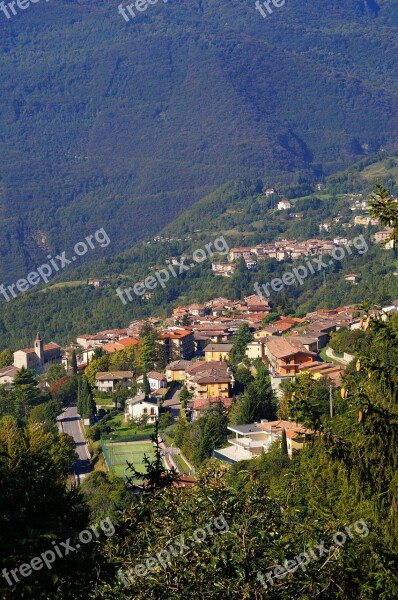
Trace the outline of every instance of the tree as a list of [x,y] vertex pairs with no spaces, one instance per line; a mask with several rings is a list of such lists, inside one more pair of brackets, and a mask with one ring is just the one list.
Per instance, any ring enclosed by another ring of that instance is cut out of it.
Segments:
[[91,387],[86,376],[82,374],[80,382],[80,386],[78,396],[78,401],[77,408],[78,412],[82,418],[87,419],[93,420],[94,416],[95,416],[97,411],[95,402],[93,398]]
[[288,456],[288,449],[287,442],[286,431],[284,427],[282,431],[281,448],[281,455],[284,456]]
[[234,364],[237,365],[242,361],[245,355],[246,350],[248,343],[252,341],[253,337],[247,324],[243,322],[239,327],[238,333],[233,339],[233,347],[231,353],[231,357]]
[[183,387],[180,392],[179,395],[179,400],[183,409],[185,410],[189,401],[192,397],[192,394],[184,387]]
[[142,390],[146,397],[149,397],[151,392],[150,387],[150,386],[146,372],[145,371],[143,375]]
[[268,372],[262,362],[257,369],[257,375],[253,382],[252,381],[231,409],[230,418],[231,423],[239,425],[253,423],[265,419],[272,420],[275,416],[277,403]]
[[243,365],[239,365],[236,370],[235,375],[235,391],[237,394],[243,392],[254,379],[249,369]]
[[174,443],[178,448],[182,448],[184,443],[185,437],[189,426],[185,410],[181,410],[179,416],[176,430],[174,438]]
[[71,366],[73,374],[73,375],[77,375],[78,371],[77,362],[76,350],[74,349],[72,350],[71,361]]
[[50,394],[52,398],[58,400],[63,407],[67,407],[76,401],[78,394],[78,384],[80,380],[80,376],[66,376],[52,384],[49,389]]
[[96,347],[93,353],[93,357],[92,355],[93,360],[99,359],[99,358],[103,357],[105,353],[102,347]]
[[227,430],[228,420],[221,402],[217,402],[215,406],[211,408],[203,418],[205,419],[205,423],[199,451],[199,459],[201,462],[208,458],[210,458],[214,450],[224,445],[227,440]]
[[0,368],[2,368],[13,365],[13,355],[11,351],[7,348],[0,353]]
[[266,326],[273,322],[277,321],[278,320],[280,316],[278,312],[271,312],[263,318],[262,323],[263,326]]
[[88,380],[93,389],[95,385],[95,379],[97,372],[104,372],[108,371],[109,367],[109,355],[105,355],[100,358],[92,361],[89,366],[86,367],[84,373]]
[[329,379],[325,377],[315,380],[310,373],[303,373],[295,378],[295,382],[286,387],[291,398],[287,398],[288,408],[290,417],[308,427],[317,430],[322,427],[322,423],[323,417],[330,415],[330,387],[331,383]]
[[143,372],[147,372],[154,368],[156,357],[157,343],[158,335],[156,329],[152,327],[150,323],[145,323],[142,328],[140,334],[140,339],[138,349],[138,362],[140,367]]
[[164,431],[166,429],[170,426],[174,424],[174,419],[172,414],[170,410],[166,410],[168,411],[162,412],[159,416],[159,429],[160,431]]
[[56,400],[52,400],[38,405],[34,407],[30,410],[29,417],[29,422],[43,423],[48,422],[55,423],[58,416],[62,411],[62,406],[60,402]]
[[19,416],[27,418],[28,409],[39,404],[43,401],[43,396],[40,392],[37,381],[32,371],[26,369],[22,367],[15,377],[13,387],[13,393],[15,400],[15,404],[16,412]]
[[390,227],[392,231],[391,235],[384,243],[392,241],[395,255],[397,254],[398,242],[398,203],[396,199],[391,197],[388,189],[386,189],[378,182],[376,186],[376,192],[372,194],[370,201],[369,199],[370,212],[371,216],[378,219],[383,226]]
[[[68,467],[77,459],[73,439],[68,435],[49,430],[37,423],[32,423],[21,429],[13,418],[6,418],[0,426],[0,570],[10,572],[17,565],[30,562],[33,556],[39,556],[53,547],[51,542],[70,538],[71,545],[76,547],[77,534],[88,526],[89,520],[89,511],[77,487],[67,486]],[[10,588],[2,576],[0,583],[0,596],[5,599],[29,597],[34,584],[34,597],[40,599],[63,597],[80,597],[86,585],[84,570],[95,568],[92,559],[96,550],[92,545],[75,554],[65,557],[51,565],[52,569],[43,569],[32,575],[33,579],[21,577]],[[94,578],[87,574],[92,586]],[[75,591],[69,594],[68,589]]]
[[115,391],[113,393],[113,401],[115,408],[119,404],[122,409],[124,409],[126,400],[132,396],[132,395],[127,385],[122,382],[118,382],[115,387]]
[[54,383],[64,377],[65,377],[66,373],[64,366],[61,364],[51,364],[45,374],[45,379],[48,385],[50,385]]

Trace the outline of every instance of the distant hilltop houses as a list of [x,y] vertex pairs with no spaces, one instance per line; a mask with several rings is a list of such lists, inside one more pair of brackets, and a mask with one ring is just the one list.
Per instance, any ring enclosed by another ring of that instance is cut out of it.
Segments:
[[[332,253],[334,249],[342,243],[340,239],[329,240],[311,239],[301,242],[294,240],[288,240],[284,238],[277,238],[274,242],[270,243],[247,247],[236,247],[231,249],[228,255],[229,263],[225,264],[229,266],[236,261],[240,259],[244,260],[248,269],[252,269],[257,265],[257,261],[268,259],[275,259],[278,261],[295,260],[303,256],[320,255],[328,255]],[[219,267],[215,268],[213,266],[213,271],[223,274],[228,273],[227,269],[224,270]],[[220,265],[220,263],[215,264]]]

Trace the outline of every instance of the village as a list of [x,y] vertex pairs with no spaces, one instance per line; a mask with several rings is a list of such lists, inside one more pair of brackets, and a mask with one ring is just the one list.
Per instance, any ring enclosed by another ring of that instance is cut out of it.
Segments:
[[[328,346],[332,333],[344,330],[351,331],[362,328],[366,319],[364,311],[355,306],[344,306],[329,310],[320,309],[301,318],[288,317],[272,313],[272,304],[253,294],[240,301],[231,301],[226,298],[216,298],[202,304],[192,304],[175,308],[171,317],[161,320],[154,317],[140,321],[133,321],[125,328],[78,335],[74,343],[63,349],[55,342],[45,343],[38,334],[33,347],[15,351],[13,365],[0,370],[0,384],[10,386],[20,369],[30,369],[37,373],[45,373],[51,365],[62,364],[67,372],[71,371],[72,354],[76,354],[77,372],[83,374],[98,356],[116,357],[129,349],[139,348],[142,330],[147,326],[154,330],[164,355],[164,368],[137,375],[132,366],[129,370],[95,371],[94,384],[98,408],[116,408],[120,415],[120,423],[151,426],[166,412],[171,423],[177,421],[182,410],[190,423],[199,418],[211,408],[218,404],[227,415],[236,398],[234,371],[231,364],[234,340],[244,326],[251,333],[251,340],[247,343],[242,364],[254,374],[259,360],[268,370],[272,389],[277,399],[281,398],[281,386],[284,381],[293,381],[305,373],[315,380],[326,379],[332,393],[341,386],[341,378],[353,356],[346,353],[338,357]],[[228,446],[214,449],[212,457],[230,464],[257,457],[263,452],[268,452],[273,442],[285,435],[289,456],[300,450],[311,432],[299,423],[284,419],[228,425]],[[173,444],[164,440],[164,462],[182,474],[192,474],[196,470]],[[135,390],[134,394],[128,394],[123,405],[107,404],[121,386]],[[373,310],[372,314],[398,311],[398,300],[380,310]],[[93,425],[95,420],[83,419],[86,426]],[[110,446],[105,446],[105,454],[109,457]],[[113,469],[110,458],[108,468]]]

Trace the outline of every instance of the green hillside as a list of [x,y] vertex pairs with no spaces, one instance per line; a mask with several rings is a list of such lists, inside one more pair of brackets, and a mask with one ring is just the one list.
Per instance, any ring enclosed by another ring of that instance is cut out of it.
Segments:
[[105,227],[112,241],[105,254],[115,255],[157,232],[206,194],[237,178],[293,178],[298,172],[313,179],[346,167],[367,153],[396,147],[398,83],[393,68],[397,52],[398,7],[395,1],[351,0],[288,1],[265,20],[247,0],[200,0],[160,2],[127,24],[116,11],[119,3],[102,0],[60,1],[53,3],[38,3],[8,20],[0,13],[0,81],[2,92],[0,99],[2,159],[0,167],[0,281],[13,282],[44,261],[47,254],[67,249],[100,227]]
[[[218,259],[225,260],[225,255],[211,257],[189,271],[170,279],[164,289],[158,286],[150,300],[133,295],[133,301],[123,305],[116,293],[116,289],[132,286],[165,266],[170,257],[192,256],[194,249],[203,248],[223,233],[230,247],[270,242],[279,236],[299,240],[315,237],[329,239],[339,236],[353,238],[364,234],[370,250],[362,255],[357,253],[308,278],[303,285],[286,288],[282,293],[271,293],[271,300],[277,309],[289,314],[298,314],[321,307],[330,307],[361,302],[366,299],[374,303],[387,304],[398,296],[397,264],[392,252],[374,245],[371,240],[378,227],[368,228],[352,225],[353,214],[350,207],[355,198],[345,192],[363,192],[365,198],[373,187],[367,179],[367,173],[383,169],[385,181],[391,180],[396,158],[392,157],[381,161],[360,163],[348,171],[325,179],[325,190],[298,197],[297,191],[310,188],[309,184],[287,185],[281,186],[275,198],[265,196],[262,181],[241,181],[225,185],[196,203],[162,231],[158,241],[148,239],[131,247],[128,251],[115,257],[100,258],[73,269],[70,265],[50,280],[48,284],[20,294],[8,303],[1,296],[0,309],[0,347],[29,345],[38,330],[45,332],[46,339],[54,339],[60,343],[73,340],[77,335],[114,327],[125,327],[133,319],[152,315],[169,316],[173,307],[189,302],[202,301],[219,296],[238,298],[254,293],[254,283],[265,284],[302,263],[280,263],[274,260],[261,261],[253,272],[240,267],[232,278],[218,278],[212,273],[211,262]],[[276,204],[277,198],[286,193],[291,197],[295,211],[277,211]],[[337,213],[343,217],[343,222],[335,223],[330,231],[319,231],[319,224],[331,220]],[[109,287],[95,290],[86,284],[90,277],[105,279]],[[343,275],[354,272],[363,276],[359,285],[353,286],[344,280]],[[351,223],[347,230],[344,223]]]

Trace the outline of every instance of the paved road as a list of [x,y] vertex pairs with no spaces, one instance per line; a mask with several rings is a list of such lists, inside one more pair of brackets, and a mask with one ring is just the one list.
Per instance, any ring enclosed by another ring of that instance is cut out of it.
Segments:
[[325,353],[327,354],[325,355],[332,359],[338,363],[342,365],[347,365],[349,364],[344,358],[336,356],[331,348],[327,348]]
[[73,467],[73,470],[79,480],[89,473],[92,469],[90,462],[90,455],[82,431],[80,418],[77,413],[76,405],[71,405],[59,416],[57,420],[60,430],[70,435],[74,438],[76,445],[76,451],[78,454],[79,458]]
[[179,401],[179,395],[182,388],[182,384],[177,384],[167,393],[165,401],[163,403],[162,407],[170,409],[172,415],[176,418],[179,414],[182,407]]

